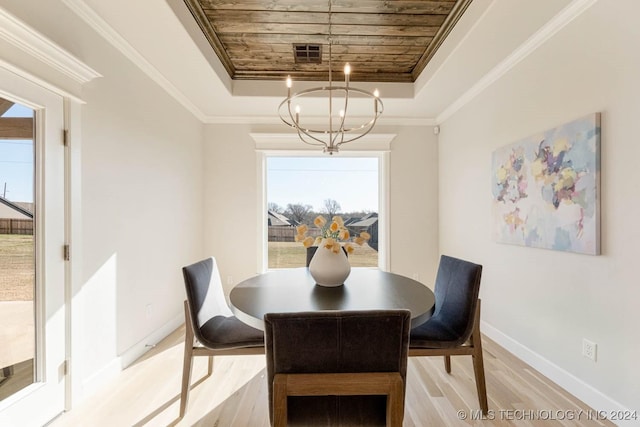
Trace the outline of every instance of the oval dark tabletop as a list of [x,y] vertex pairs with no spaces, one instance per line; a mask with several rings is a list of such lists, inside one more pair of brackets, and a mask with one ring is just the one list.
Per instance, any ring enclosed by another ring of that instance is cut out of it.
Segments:
[[368,268],[353,268],[344,285],[337,287],[324,287],[316,285],[307,267],[299,268],[274,270],[252,277],[237,284],[230,293],[230,302],[231,310],[238,319],[255,328],[264,330],[263,315],[270,312],[295,312],[329,310],[363,310],[408,309],[411,313],[412,326],[417,326],[429,319],[433,311],[435,300],[433,292],[420,282],[401,275]]

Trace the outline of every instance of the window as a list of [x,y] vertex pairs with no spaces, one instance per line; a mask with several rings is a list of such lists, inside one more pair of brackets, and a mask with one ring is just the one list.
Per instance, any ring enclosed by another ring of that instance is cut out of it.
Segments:
[[380,263],[380,204],[380,155],[359,156],[345,155],[338,156],[267,156],[266,161],[266,184],[267,262],[268,268],[281,268],[300,267],[306,265],[306,251],[302,244],[294,241],[297,225],[306,224],[310,227],[309,235],[316,235],[320,232],[312,223],[317,215],[322,215],[329,219],[335,215],[341,215],[352,236],[364,231],[371,235],[370,241],[362,246],[358,246],[350,258],[351,266],[378,267]]
[[0,333],[3,343],[0,352],[0,401],[35,382],[35,348],[36,336],[34,320],[35,286],[35,256],[34,211],[35,142],[33,133],[34,125],[34,110],[0,97],[0,129],[7,138],[0,138],[0,272]]

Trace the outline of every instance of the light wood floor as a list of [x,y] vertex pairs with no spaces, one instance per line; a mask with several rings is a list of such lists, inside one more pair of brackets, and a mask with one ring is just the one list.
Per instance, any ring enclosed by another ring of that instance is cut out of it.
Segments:
[[[193,376],[194,383],[187,412],[182,421],[178,419],[184,328],[180,328],[118,376],[113,383],[71,411],[62,415],[52,423],[51,427],[106,426],[205,426],[209,427],[246,426],[269,426],[264,356],[217,357],[214,363],[214,372],[211,377],[201,380],[205,376],[207,358],[196,358]],[[483,337],[486,378],[491,419],[471,420],[479,413],[472,366],[470,357],[452,357],[452,375],[444,371],[442,358],[409,358],[404,426],[604,426],[614,426],[608,422],[588,420],[591,409],[552,383],[536,371],[487,338]]]

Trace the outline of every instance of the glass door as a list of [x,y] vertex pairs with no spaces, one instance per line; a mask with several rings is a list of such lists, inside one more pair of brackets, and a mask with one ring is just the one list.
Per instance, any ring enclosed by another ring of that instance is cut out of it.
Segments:
[[63,255],[65,224],[65,201],[64,184],[65,158],[62,138],[63,122],[63,101],[61,97],[10,72],[0,68],[0,343],[0,425],[43,425],[64,410],[66,371],[65,356],[66,340],[65,317],[65,263]]
[[35,293],[35,235],[34,220],[35,194],[34,183],[35,169],[34,156],[35,140],[33,132],[34,126],[34,110],[0,97],[0,173],[0,273],[0,340],[3,344],[0,348],[0,401],[35,382]]

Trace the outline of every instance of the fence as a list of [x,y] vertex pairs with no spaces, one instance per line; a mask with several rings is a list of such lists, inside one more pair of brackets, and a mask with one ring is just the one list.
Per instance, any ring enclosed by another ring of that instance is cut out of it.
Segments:
[[295,237],[296,231],[295,227],[280,227],[268,226],[268,242],[293,242]]
[[9,219],[5,218],[0,220],[0,234],[10,234],[29,235],[33,235],[33,219]]
[[[268,242],[295,242],[296,229],[295,227],[286,227],[268,226]],[[316,228],[312,228],[307,232],[307,236],[315,237],[320,234],[320,230]]]

